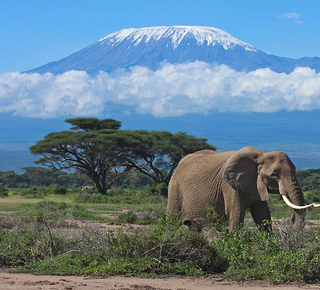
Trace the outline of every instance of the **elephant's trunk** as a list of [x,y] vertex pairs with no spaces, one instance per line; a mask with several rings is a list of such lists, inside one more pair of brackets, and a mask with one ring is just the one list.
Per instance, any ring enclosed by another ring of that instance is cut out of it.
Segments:
[[292,226],[297,229],[303,229],[305,225],[306,221],[305,222],[306,214],[306,208],[311,206],[313,205],[309,205],[305,206],[305,202],[303,197],[303,193],[301,188],[298,182],[295,177],[291,177],[290,180],[289,185],[285,185],[284,183],[280,181],[279,184],[279,191],[287,205],[288,205],[294,209],[293,216],[292,214],[291,220]]

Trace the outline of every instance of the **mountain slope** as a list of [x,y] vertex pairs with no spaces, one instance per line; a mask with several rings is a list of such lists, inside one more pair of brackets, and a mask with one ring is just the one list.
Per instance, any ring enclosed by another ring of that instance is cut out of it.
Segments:
[[155,70],[161,62],[166,61],[172,63],[180,63],[197,61],[197,60],[209,63],[224,64],[238,71],[243,70],[249,71],[267,67],[277,72],[284,72],[289,73],[299,66],[308,66],[320,72],[320,58],[304,58],[297,60],[275,56],[265,53],[219,29],[210,27],[190,26],[178,26],[166,27],[162,26],[160,27],[155,27],[136,29],[124,29],[118,32],[113,33],[84,49],[58,61],[52,62],[38,68],[28,71],[29,74],[34,72],[41,73],[51,72],[55,74],[59,74],[71,70],[82,70],[86,71],[90,74],[97,74],[100,70],[110,72],[120,68],[127,68],[137,65],[148,67]]

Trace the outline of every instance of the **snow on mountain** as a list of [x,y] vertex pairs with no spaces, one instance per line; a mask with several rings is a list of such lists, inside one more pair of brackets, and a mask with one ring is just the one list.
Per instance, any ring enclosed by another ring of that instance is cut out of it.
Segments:
[[168,38],[175,50],[184,39],[192,39],[194,38],[199,46],[204,45],[210,46],[221,45],[225,50],[232,49],[237,45],[241,46],[248,51],[257,51],[254,47],[237,39],[231,35],[219,29],[211,27],[193,26],[178,26],[168,27],[163,26],[159,27],[155,27],[136,29],[124,29],[118,32],[113,33],[105,37],[99,41],[102,45],[110,45],[114,46],[119,44],[125,40],[130,40],[135,47],[141,42],[147,43],[153,41],[158,41],[162,38]]
[[296,67],[303,66],[312,68],[320,72],[320,58],[303,58],[298,60],[270,55],[236,38],[224,31],[213,27],[191,26],[174,26],[170,27],[162,26],[159,27],[154,27],[135,29],[136,28],[125,29],[111,34],[105,37],[88,47],[67,57],[57,61],[49,63],[41,67],[28,71],[28,73],[43,73],[50,72],[56,74],[60,74],[72,70],[79,70],[88,72],[90,74],[96,74],[100,71],[112,72],[120,68],[126,69],[133,66],[142,66],[154,69],[159,68],[159,64],[165,61],[173,64],[198,61],[217,64],[217,65],[224,64],[238,71],[250,71],[262,68],[269,68],[276,72],[280,72],[291,73]]

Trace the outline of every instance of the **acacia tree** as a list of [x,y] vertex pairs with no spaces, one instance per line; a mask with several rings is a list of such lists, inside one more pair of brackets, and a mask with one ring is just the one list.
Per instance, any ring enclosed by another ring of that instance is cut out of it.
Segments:
[[39,141],[34,145],[30,147],[31,153],[44,156],[35,162],[56,169],[75,169],[82,174],[86,176],[93,182],[100,193],[106,194],[108,188],[127,173],[131,169],[131,165],[127,163],[125,158],[126,152],[122,150],[122,135],[119,130],[121,122],[111,119],[100,120],[95,118],[76,118],[65,120],[72,125],[71,129],[66,131],[50,133],[44,139]]
[[186,155],[199,150],[207,149],[216,150],[215,147],[207,143],[208,140],[204,138],[198,138],[192,135],[189,135],[184,132],[179,132],[175,134],[167,131],[154,131],[150,132],[141,130],[139,131],[134,131],[134,135],[129,139],[126,140],[130,142],[134,140],[134,144],[130,145],[132,154],[128,161],[132,167],[151,178],[156,184],[163,183],[168,184],[173,173],[181,159]]
[[215,150],[215,147],[207,143],[207,139],[200,138],[181,132],[174,134],[167,131],[152,131],[138,130],[134,131],[124,130],[118,130],[121,126],[121,122],[111,119],[100,120],[95,118],[77,118],[65,120],[72,125],[70,130],[48,134],[44,139],[39,141],[34,145],[30,147],[30,151],[34,154],[38,154],[44,156],[35,162],[56,169],[74,169],[86,176],[93,182],[100,193],[106,194],[111,185],[124,176],[131,170],[137,170],[151,178],[156,184],[163,183],[168,183],[181,158],[190,153],[203,149],[210,149]]

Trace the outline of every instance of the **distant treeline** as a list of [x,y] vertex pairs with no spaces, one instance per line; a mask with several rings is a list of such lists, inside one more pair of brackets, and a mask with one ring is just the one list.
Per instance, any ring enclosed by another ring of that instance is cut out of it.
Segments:
[[0,171],[0,184],[9,188],[26,188],[36,186],[48,186],[52,184],[57,184],[61,186],[70,187],[81,187],[88,184],[88,181],[82,177],[74,173],[67,173],[60,170],[54,170],[46,168],[40,167],[27,167],[21,169],[25,172],[22,174],[17,174],[13,171],[6,171],[4,172]]
[[[81,188],[84,186],[90,185],[92,183],[86,177],[81,175],[77,173],[68,173],[64,171],[59,170],[55,170],[42,167],[27,167],[21,169],[25,172],[21,174],[16,174],[13,170],[9,171],[0,172],[0,185],[9,188],[27,188],[37,186],[49,186],[52,184],[57,184],[60,186],[64,186],[68,188]],[[129,174],[121,180],[118,181],[116,185],[129,188],[127,187],[137,188],[142,187],[146,185],[153,185],[153,181],[146,176],[138,172],[134,172]]]
[[[24,174],[17,174],[13,171],[6,171],[4,172],[0,171],[0,185],[10,188],[26,188],[34,186],[48,186],[52,184],[56,184],[70,188],[76,188],[88,185],[91,182],[86,178],[76,173],[68,173],[60,170],[56,170],[40,167],[27,167],[23,168]],[[297,171],[297,178],[302,187],[303,191],[319,191],[320,195],[320,169],[310,169],[308,170],[301,170]],[[138,172],[134,172],[129,174],[124,178],[118,181],[116,185],[128,188],[137,188],[153,184],[152,180],[146,176]]]
[[306,191],[310,191],[314,190],[319,191],[319,195],[320,193],[320,169],[311,169],[307,170],[301,170],[297,171],[297,176],[298,180],[301,185],[303,190]]

